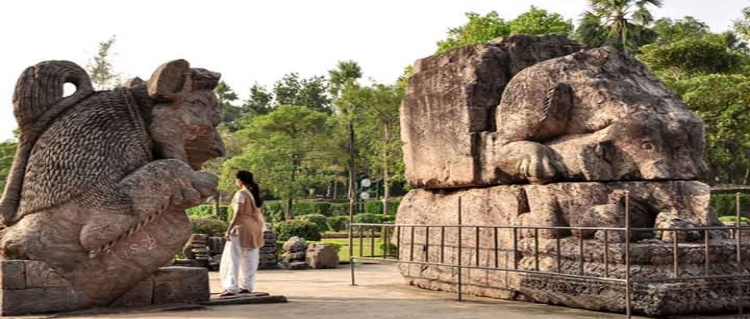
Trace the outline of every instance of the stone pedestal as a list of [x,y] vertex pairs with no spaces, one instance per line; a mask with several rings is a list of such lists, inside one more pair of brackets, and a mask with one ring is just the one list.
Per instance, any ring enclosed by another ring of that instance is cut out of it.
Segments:
[[[0,262],[0,315],[7,316],[74,311],[83,308],[81,292],[77,290],[66,280],[44,262],[24,260],[8,260]],[[190,303],[207,301],[210,297],[208,274],[206,268],[172,267],[164,267],[141,282],[111,304],[110,307],[142,307],[155,304],[178,303]]]
[[[691,181],[664,182],[560,183],[545,185],[511,185],[450,191],[413,190],[402,200],[397,217],[398,224],[446,225],[457,224],[459,196],[462,202],[462,221],[464,225],[624,227],[624,193],[629,190],[632,227],[652,228],[661,215],[679,218],[696,226],[721,225],[709,209],[709,187],[703,183]],[[428,234],[424,227],[415,227],[413,234],[409,228],[401,228],[400,251],[402,259],[435,263],[457,264],[459,258],[464,265],[494,268],[514,269],[516,261],[520,270],[538,270],[542,272],[623,279],[625,272],[625,239],[621,231],[608,231],[607,266],[604,262],[605,248],[602,231],[575,232],[517,229],[517,250],[514,249],[512,229],[464,228],[460,240],[463,251],[459,257],[457,248],[459,240],[456,228],[446,227],[443,239],[440,227],[432,227]],[[594,310],[624,312],[624,284],[550,275],[493,270],[463,269],[463,291],[467,294],[513,300],[540,302]],[[656,316],[695,314],[730,311],[736,307],[737,288],[734,280],[725,279],[698,282],[634,284],[632,300],[634,313]],[[673,259],[672,240],[660,240],[661,234],[653,232],[633,232],[631,239],[631,272],[633,280],[669,279],[673,276]],[[455,292],[457,272],[453,267],[401,264],[400,269],[408,283],[425,289]],[[750,270],[750,260],[741,264],[736,263],[736,246],[725,231],[710,231],[710,275],[730,275]],[[678,254],[680,274],[685,277],[704,275],[704,238],[701,231],[698,237],[680,236]],[[750,246],[743,248],[743,256],[750,256]],[[578,249],[583,236],[583,255]],[[746,285],[744,293],[750,292],[750,285]],[[441,241],[446,244],[441,252]]]

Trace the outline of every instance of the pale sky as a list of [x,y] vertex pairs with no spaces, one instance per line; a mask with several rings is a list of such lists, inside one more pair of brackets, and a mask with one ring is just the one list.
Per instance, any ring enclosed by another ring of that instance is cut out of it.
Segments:
[[[0,140],[8,139],[16,125],[12,112],[12,94],[17,78],[25,68],[45,60],[70,60],[84,67],[95,53],[99,42],[116,35],[114,68],[128,77],[138,76],[146,79],[159,64],[178,58],[187,59],[194,66],[221,72],[225,81],[244,99],[253,83],[270,85],[286,73],[297,72],[302,76],[324,75],[340,60],[353,59],[361,65],[366,77],[382,83],[392,83],[401,73],[404,67],[436,51],[435,42],[444,38],[448,28],[464,24],[464,12],[472,11],[483,14],[495,9],[503,18],[510,19],[527,10],[532,5],[562,14],[576,21],[587,7],[587,0],[371,0],[367,1],[353,0],[181,1],[145,0],[113,1],[90,0],[62,1],[2,0],[0,4],[0,43],[3,49],[0,58]],[[689,14],[709,24],[714,31],[727,30],[742,8],[750,5],[749,0],[665,0],[664,8],[654,10],[658,17],[680,18]]]

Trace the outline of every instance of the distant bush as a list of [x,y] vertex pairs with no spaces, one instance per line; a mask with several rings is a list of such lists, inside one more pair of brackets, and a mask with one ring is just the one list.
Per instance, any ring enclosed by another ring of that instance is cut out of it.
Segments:
[[315,223],[319,228],[322,232],[328,229],[327,220],[326,216],[325,216],[321,214],[306,214],[308,215],[303,215],[298,218],[298,219]]
[[[376,214],[383,214],[383,204],[382,200],[371,200],[365,202],[365,213]],[[388,200],[388,208],[389,214],[393,214],[395,215],[399,207],[400,201],[396,200]]]
[[215,210],[214,205],[209,205],[201,205],[187,209],[186,211],[189,217],[194,218],[199,218],[218,219],[227,222],[231,221],[232,213],[232,208],[228,205],[221,205],[219,211],[219,215],[215,214]]
[[203,234],[211,236],[223,236],[227,229],[228,225],[226,222],[217,219],[205,218],[192,218],[190,219],[192,226],[192,232],[196,234]]
[[348,216],[349,214],[349,203],[332,203],[331,206],[331,215],[334,216]]
[[326,218],[327,228],[328,229],[332,231],[337,231],[335,232],[346,230],[348,226],[349,218],[348,216],[331,216],[333,217],[328,217]]
[[309,241],[318,241],[321,239],[320,232],[321,231],[317,224],[308,221],[300,220],[292,220],[288,221],[277,222],[274,226],[274,231],[279,241],[286,241],[293,236],[297,236],[305,239]]
[[[719,217],[719,219],[720,221],[725,223],[728,222],[736,222],[736,216],[723,216]],[[741,217],[741,221],[744,223],[750,223],[750,218],[745,217]]]
[[284,203],[280,202],[268,202],[263,205],[262,209],[263,211],[264,217],[266,221],[276,223],[284,220],[285,214],[285,207]]
[[[710,203],[710,207],[715,211],[718,216],[736,216],[736,194],[716,194],[711,196]],[[749,210],[750,212],[750,194],[740,194],[740,203],[741,211],[745,216]]]

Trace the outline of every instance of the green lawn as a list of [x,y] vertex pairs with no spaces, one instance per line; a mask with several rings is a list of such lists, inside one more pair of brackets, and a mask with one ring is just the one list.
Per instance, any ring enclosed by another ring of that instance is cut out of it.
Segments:
[[[336,238],[334,239],[321,239],[322,242],[341,246],[339,253],[339,260],[344,261],[348,261],[350,257],[349,252],[349,238]],[[364,257],[372,256],[372,242],[370,238],[362,238],[362,246],[360,246],[360,242],[358,238],[355,238],[354,243],[354,255],[357,256],[366,256]],[[375,238],[374,243],[375,257],[382,258],[384,252],[383,249],[383,238]],[[389,250],[389,254],[392,254],[396,252],[396,247],[392,244]],[[360,247],[362,251],[360,254]]]

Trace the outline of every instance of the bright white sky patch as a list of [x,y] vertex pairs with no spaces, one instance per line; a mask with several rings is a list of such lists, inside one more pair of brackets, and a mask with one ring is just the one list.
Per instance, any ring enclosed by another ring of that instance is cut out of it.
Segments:
[[[366,78],[383,83],[392,83],[413,60],[432,54],[436,50],[435,42],[443,38],[447,29],[465,23],[464,13],[470,11],[484,14],[493,9],[508,20],[527,10],[531,4],[577,20],[586,7],[587,0],[456,0],[448,1],[426,0],[355,0],[193,1],[136,0],[124,1],[45,1],[11,0],[0,3],[0,43],[3,49],[0,58],[0,141],[9,138],[16,125],[12,112],[11,98],[15,83],[22,70],[43,60],[59,59],[70,60],[84,67],[96,52],[98,43],[116,34],[114,68],[128,77],[137,76],[148,78],[154,69],[164,62],[179,58],[187,59],[195,66],[221,72],[224,80],[244,99],[253,83],[270,85],[286,73],[297,72],[302,76],[323,75],[339,60],[351,59],[361,63]],[[727,30],[742,8],[750,5],[748,0],[665,0],[665,7],[655,10],[657,17],[680,18],[689,14],[709,24],[714,31]]]

